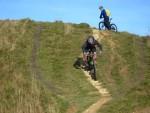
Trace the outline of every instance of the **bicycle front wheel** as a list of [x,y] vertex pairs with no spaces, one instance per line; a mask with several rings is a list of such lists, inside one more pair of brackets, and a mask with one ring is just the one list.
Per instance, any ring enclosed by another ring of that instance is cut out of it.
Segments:
[[97,80],[96,75],[96,68],[94,64],[93,67],[90,72],[91,76],[92,79],[96,81]]
[[99,22],[99,30],[105,30],[104,22]]

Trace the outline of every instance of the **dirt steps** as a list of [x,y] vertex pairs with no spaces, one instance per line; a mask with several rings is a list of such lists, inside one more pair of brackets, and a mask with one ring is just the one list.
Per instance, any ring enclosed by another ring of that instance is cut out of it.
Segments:
[[[111,95],[107,89],[105,88],[104,88],[103,84],[99,81],[95,81],[91,79],[91,77],[88,72],[83,70],[84,74],[87,78],[87,79],[92,85],[92,86],[96,88],[101,96],[101,97],[97,102],[93,104],[82,113],[95,113],[105,104],[112,99],[111,96]],[[100,34],[99,30],[93,29],[93,36],[94,36],[96,40],[101,41],[101,40],[104,36],[101,34],[101,38],[99,36],[99,32]],[[105,35],[107,35],[106,33]]]

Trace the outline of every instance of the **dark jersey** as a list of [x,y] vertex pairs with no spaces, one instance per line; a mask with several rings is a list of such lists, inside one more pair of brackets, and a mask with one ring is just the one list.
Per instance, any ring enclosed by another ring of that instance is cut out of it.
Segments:
[[106,13],[106,10],[104,9],[101,11],[100,18],[104,18],[104,20],[109,20],[109,18]]
[[[85,42],[82,46],[83,53],[84,52],[88,52],[89,51],[96,52],[96,47],[98,47],[102,52],[102,45],[96,40],[95,39],[93,44],[88,43],[88,41]],[[87,38],[87,40],[88,40],[88,39]]]

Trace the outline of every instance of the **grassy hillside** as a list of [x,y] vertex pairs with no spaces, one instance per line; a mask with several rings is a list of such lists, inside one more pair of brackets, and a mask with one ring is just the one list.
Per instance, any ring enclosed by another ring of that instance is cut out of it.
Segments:
[[81,52],[80,47],[86,35],[90,34],[91,30],[85,24],[75,25],[63,24],[62,22],[46,23],[38,22],[34,22],[30,20],[27,19],[19,21],[0,21],[0,79],[0,113],[74,113],[78,113],[82,111],[98,99],[99,95],[93,87],[88,83],[83,75],[82,71],[76,69],[72,66],[77,56],[78,57]]
[[[12,21],[6,20],[0,21],[0,113],[80,113],[83,111],[100,98],[99,94],[93,86],[88,82],[80,69],[75,69],[73,65],[77,58],[81,53],[81,46],[87,35],[91,34],[92,32],[88,25],[83,23],[79,24],[65,24],[59,21],[51,23],[49,22],[35,22],[28,19],[17,21]],[[101,31],[98,35],[102,38],[101,42],[104,49],[103,53],[97,60],[97,74],[98,80],[103,82],[104,86],[107,87],[112,95],[113,99],[102,108],[98,113],[149,113],[150,109],[150,69],[150,37],[141,37],[127,33],[114,33]]]
[[102,43],[104,47],[104,51],[98,62],[98,76],[99,80],[101,80],[110,91],[113,97],[113,100],[100,111],[97,113],[134,113],[132,112],[139,113],[149,113],[150,109],[150,89],[149,91],[150,85],[150,38],[148,37],[141,37],[134,35],[126,33],[112,33],[108,32],[103,35],[103,32],[100,32],[99,36],[104,36],[102,40]]

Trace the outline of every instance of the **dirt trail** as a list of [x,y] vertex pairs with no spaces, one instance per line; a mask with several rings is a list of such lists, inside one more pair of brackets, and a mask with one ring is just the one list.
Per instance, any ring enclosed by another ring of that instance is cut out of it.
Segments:
[[58,88],[54,87],[53,83],[52,85],[51,82],[44,79],[44,75],[43,77],[41,69],[38,63],[38,53],[40,46],[40,41],[42,29],[43,29],[42,26],[38,25],[36,29],[35,30],[34,36],[33,39],[33,47],[31,53],[31,62],[30,60],[31,64],[31,72],[33,76],[33,80],[34,79],[40,82],[41,83],[48,89],[54,93],[60,94],[60,89],[56,89]]
[[[87,72],[83,70],[84,73],[87,78],[87,79],[93,86],[94,87],[97,89],[101,96],[101,97],[97,102],[93,104],[87,109],[82,113],[95,113],[105,104],[109,101],[111,100],[111,96],[109,92],[106,88],[103,87],[101,82],[92,80],[88,72]],[[99,30],[93,29],[93,36],[94,36],[96,40],[101,41],[101,39],[105,36],[101,35],[103,36],[99,37]],[[106,35],[108,34],[103,34]]]

